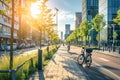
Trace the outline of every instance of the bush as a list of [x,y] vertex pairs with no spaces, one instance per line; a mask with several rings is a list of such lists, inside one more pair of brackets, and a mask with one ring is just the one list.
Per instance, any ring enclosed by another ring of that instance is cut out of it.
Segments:
[[[27,78],[37,70],[38,64],[38,59],[37,55],[38,57],[37,50],[34,51],[29,54],[25,53],[26,54],[19,54],[18,56],[14,56],[13,58],[14,62],[13,61],[14,66],[13,64],[13,69],[16,69],[18,65],[19,65],[29,59],[30,59],[32,60],[27,61],[16,73],[15,76],[16,74],[16,80],[25,80]],[[55,51],[57,51],[56,47],[54,46],[49,46],[49,52],[48,54],[47,51],[48,49],[44,48],[43,51],[43,56],[44,60],[43,58],[43,64],[44,66],[48,64],[48,62],[52,57],[54,55]],[[5,56],[0,57],[0,70],[9,70],[9,56],[7,55],[3,55]],[[0,80],[11,80],[10,75],[10,73],[0,73]],[[37,56],[35,57],[33,58],[33,56]],[[33,59],[31,59],[32,57]],[[58,49],[58,46],[57,47]]]

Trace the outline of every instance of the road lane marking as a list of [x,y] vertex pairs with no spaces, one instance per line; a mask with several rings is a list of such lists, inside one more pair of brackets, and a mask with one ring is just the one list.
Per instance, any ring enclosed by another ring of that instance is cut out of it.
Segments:
[[108,62],[110,60],[108,60],[104,58],[98,58],[104,61]]
[[97,68],[101,71],[105,71],[105,73],[110,73],[107,75],[112,76],[112,78],[116,78],[113,80],[120,80],[120,76],[119,76],[113,72],[109,70],[101,65],[93,61],[93,64],[96,65],[96,69]]

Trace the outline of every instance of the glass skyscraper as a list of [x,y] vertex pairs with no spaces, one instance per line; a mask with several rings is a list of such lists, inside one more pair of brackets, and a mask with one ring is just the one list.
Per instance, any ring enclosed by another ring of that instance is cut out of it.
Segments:
[[82,21],[82,13],[80,12],[76,12],[75,15],[75,28],[79,27]]
[[86,19],[90,21],[91,23],[92,21],[92,20],[98,12],[98,2],[99,4],[98,0],[82,0],[82,21],[84,21]]
[[105,24],[104,28],[100,33],[101,37],[100,35],[101,42],[105,42],[109,44],[112,44],[113,42],[113,29],[114,29],[114,32],[115,30],[118,34],[119,35],[116,40],[117,42],[118,43],[119,43],[120,37],[120,26],[119,26],[116,24],[114,28],[113,28],[114,27],[110,24],[115,24],[112,20],[117,16],[117,12],[119,8],[120,10],[120,0],[99,0],[99,14],[103,14],[104,16],[105,22],[106,20],[106,26]]
[[70,24],[65,24],[65,39],[69,36],[70,32]]
[[[95,17],[98,12],[99,2],[99,0],[82,0],[82,21],[86,20],[84,19],[90,20],[88,21],[92,23],[92,19]],[[97,33],[93,28],[90,33],[90,42],[92,45],[96,45],[97,43],[96,37]]]

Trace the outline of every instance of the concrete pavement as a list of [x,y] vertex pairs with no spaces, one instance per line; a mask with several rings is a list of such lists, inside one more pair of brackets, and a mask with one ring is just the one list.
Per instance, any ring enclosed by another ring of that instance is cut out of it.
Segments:
[[[107,53],[105,54],[111,54],[106,51],[102,54],[97,54],[101,52],[99,51],[100,52],[95,52],[91,53],[94,55],[92,55],[93,59],[93,62],[90,68],[80,66],[76,61],[77,58],[80,53],[80,49],[79,47],[71,46],[70,52],[68,54],[67,50],[67,46],[61,46],[45,68],[44,72],[40,71],[38,71],[34,74],[33,74],[29,80],[120,80],[119,74],[118,76],[120,70],[119,67],[119,58],[114,57],[106,55],[103,55],[105,52]],[[113,53],[111,53],[112,55],[116,55]]]
[[68,53],[66,48],[65,46],[61,46],[53,57],[49,63],[45,68],[44,72],[39,71],[32,75],[32,77],[28,80],[88,80],[88,79],[87,75],[83,72],[81,68],[79,68],[79,65],[75,62],[77,61],[73,59],[75,58],[72,58],[70,53]]

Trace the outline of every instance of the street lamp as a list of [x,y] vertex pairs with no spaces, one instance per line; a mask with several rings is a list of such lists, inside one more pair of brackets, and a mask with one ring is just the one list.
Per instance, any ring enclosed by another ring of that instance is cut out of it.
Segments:
[[114,24],[111,24],[113,28],[113,46],[112,44],[113,48],[113,51],[115,51],[114,44],[114,33],[115,25],[117,24],[112,23]]
[[57,25],[56,28],[57,26],[56,30],[58,30],[58,13],[59,9],[57,8],[55,8],[56,12],[56,23]]
[[113,47],[114,45],[114,33],[115,25],[117,24],[111,24],[113,28]]

